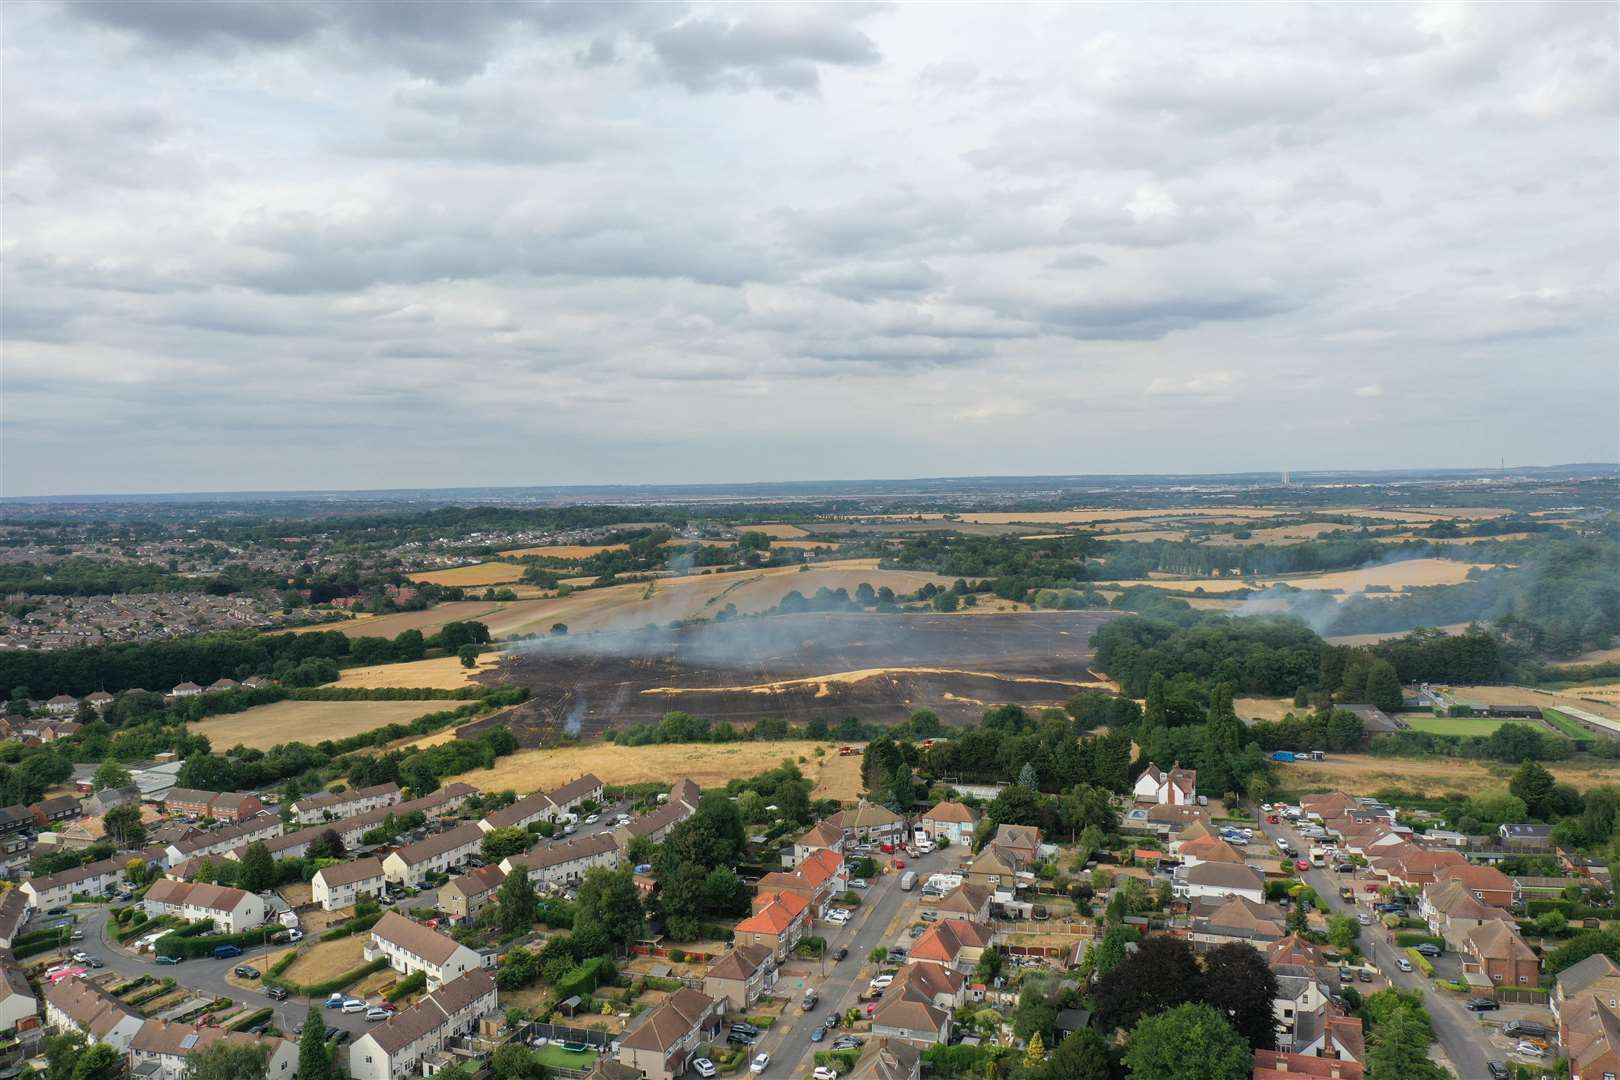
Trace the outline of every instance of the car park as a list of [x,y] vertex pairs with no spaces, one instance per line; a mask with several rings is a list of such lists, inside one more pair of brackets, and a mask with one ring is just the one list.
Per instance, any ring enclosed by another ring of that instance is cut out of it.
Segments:
[[710,1060],[702,1056],[693,1060],[691,1064],[691,1069],[706,1080],[710,1080],[717,1075],[717,1070]]

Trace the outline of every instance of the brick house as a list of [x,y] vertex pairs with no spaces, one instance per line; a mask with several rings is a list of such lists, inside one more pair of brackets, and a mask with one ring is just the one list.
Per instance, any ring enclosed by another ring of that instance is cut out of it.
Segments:
[[1539,985],[1540,959],[1521,939],[1511,924],[1492,921],[1470,931],[1463,939],[1464,972],[1483,972],[1499,987],[1534,987]]
[[735,944],[761,945],[770,948],[780,962],[786,960],[800,940],[806,936],[810,923],[810,905],[802,896],[791,892],[762,892],[755,896],[753,903],[753,914],[736,925],[733,940]]
[[734,947],[712,965],[705,975],[703,982],[703,993],[722,1002],[726,1011],[742,1013],[775,986],[777,975],[775,954],[771,948],[762,944],[745,944]]
[[685,1072],[690,1061],[703,1043],[719,1036],[723,1012],[723,1002],[691,988],[682,988],[672,994],[634,1029],[619,1040],[619,1063],[636,1070],[647,1080],[675,1080]]

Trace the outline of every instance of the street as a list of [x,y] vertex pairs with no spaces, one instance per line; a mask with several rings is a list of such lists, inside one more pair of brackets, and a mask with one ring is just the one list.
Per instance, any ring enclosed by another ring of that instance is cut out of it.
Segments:
[[[844,946],[850,953],[841,963],[827,959],[825,980],[817,974],[804,979],[794,975],[783,975],[774,993],[789,1000],[781,1020],[766,1031],[751,1052],[767,1051],[771,1056],[770,1075],[786,1069],[785,1075],[804,1076],[813,1068],[813,1051],[830,1048],[838,1032],[830,1033],[822,1043],[810,1043],[810,1032],[835,1009],[841,1013],[860,1003],[856,999],[878,967],[867,962],[867,956],[876,946],[892,944],[904,932],[898,927],[893,935],[887,931],[907,900],[917,898],[919,892],[903,893],[898,884],[901,873],[892,870],[875,878],[862,895],[862,903],[846,928],[820,927],[815,932],[826,939],[828,952]],[[918,890],[929,875],[947,868],[946,854],[936,851],[915,860],[906,856],[907,869],[918,870]],[[801,1000],[806,983],[817,991],[820,1000],[809,1016],[802,1015]],[[948,849],[950,866],[955,864],[956,849]],[[883,863],[893,856],[873,856]]]
[[[1402,952],[1387,939],[1382,928],[1376,925],[1362,928],[1360,943],[1369,960],[1396,988],[1421,991],[1438,1040],[1461,1077],[1487,1077],[1486,1060],[1494,1055],[1477,1017],[1462,1007],[1456,995],[1439,992],[1420,972],[1401,972],[1393,961]],[[1313,868],[1302,874],[1303,880],[1316,891],[1330,912],[1357,917],[1358,905],[1342,900],[1338,895],[1341,885],[1348,884],[1359,891],[1364,881],[1350,874],[1342,875],[1327,868]],[[1260,814],[1260,829],[1274,848],[1276,838],[1287,838],[1299,852],[1308,851],[1313,842],[1285,824],[1269,825]],[[1358,910],[1371,912],[1371,905],[1365,905]]]

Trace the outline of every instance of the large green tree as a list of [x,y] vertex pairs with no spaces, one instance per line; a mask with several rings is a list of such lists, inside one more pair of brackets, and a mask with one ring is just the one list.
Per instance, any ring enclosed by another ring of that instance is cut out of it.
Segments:
[[1204,970],[1200,981],[1198,997],[1226,1018],[1242,1038],[1256,1049],[1273,1049],[1276,1044],[1275,1000],[1278,995],[1277,979],[1260,951],[1244,942],[1219,945],[1202,955]]
[[307,1012],[299,1042],[298,1080],[331,1080],[333,1074],[331,1056],[325,1037],[325,1022],[321,1006],[312,1003]]
[[114,758],[108,758],[98,767],[92,779],[93,790],[98,792],[111,788],[120,788],[130,785],[132,781],[130,771]]
[[1557,780],[1547,769],[1534,761],[1525,761],[1514,774],[1509,783],[1509,791],[1524,802],[1527,812],[1534,817],[1544,819],[1548,817],[1551,801]]
[[535,920],[536,892],[525,868],[517,866],[513,872],[507,875],[497,893],[499,924],[504,934],[509,935],[517,934],[530,928]]
[[127,803],[110,808],[104,816],[102,823],[106,837],[121,850],[135,850],[143,845],[146,833],[142,820],[142,813],[138,804]]
[[1047,1060],[1044,1080],[1114,1080],[1108,1044],[1096,1031],[1086,1029],[1071,1034],[1059,1043]]
[[645,916],[639,891],[629,870],[612,870],[597,866],[587,872],[578,889],[576,903],[575,936],[596,931],[602,934],[618,948],[623,949],[642,934]]
[[1253,1072],[1253,1055],[1250,1047],[1224,1017],[1207,1005],[1192,1003],[1178,1006],[1166,1012],[1144,1017],[1133,1027],[1124,1060],[1132,1080],[1249,1080]]
[[1367,1055],[1367,1080],[1443,1080],[1448,1074],[1428,1058],[1428,1046],[1433,1034],[1427,1019],[1418,1006],[1404,1005],[1389,1013],[1385,1019],[1374,1025]]
[[253,841],[242,853],[238,875],[239,886],[244,890],[257,893],[271,888],[276,883],[276,871],[274,859],[264,841]]
[[98,1042],[88,1046],[75,1060],[72,1080],[118,1080],[127,1075],[125,1059],[112,1045]]
[[186,1062],[186,1080],[257,1080],[266,1076],[271,1046],[265,1042],[243,1043],[220,1041],[199,1052],[189,1055]]

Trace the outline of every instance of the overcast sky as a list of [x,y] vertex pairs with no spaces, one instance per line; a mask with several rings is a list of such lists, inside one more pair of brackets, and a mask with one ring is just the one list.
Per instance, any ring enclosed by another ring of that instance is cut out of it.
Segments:
[[4,494],[1444,466],[1616,460],[1620,431],[1620,343],[1617,339],[1617,11],[1615,4],[1372,5],[762,6],[91,1],[3,5]]

